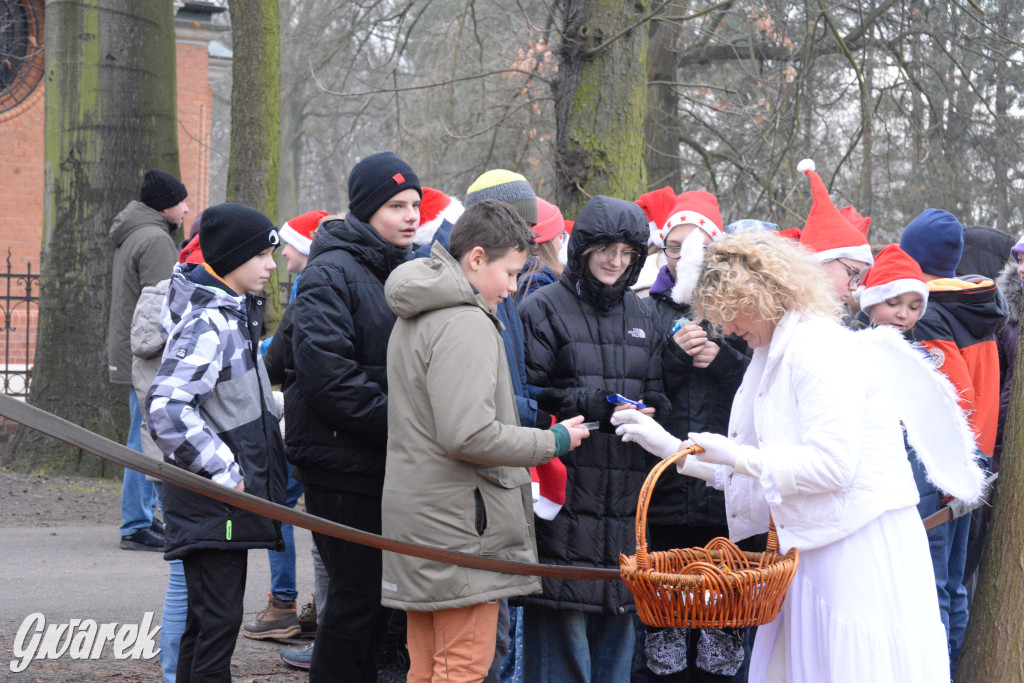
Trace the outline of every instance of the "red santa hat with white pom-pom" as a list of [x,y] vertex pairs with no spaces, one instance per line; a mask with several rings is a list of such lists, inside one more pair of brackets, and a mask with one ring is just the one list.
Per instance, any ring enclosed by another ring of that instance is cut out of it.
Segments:
[[664,247],[665,240],[675,227],[688,224],[693,225],[713,240],[723,239],[726,234],[723,229],[723,223],[717,198],[709,192],[702,190],[697,190],[681,193],[677,198],[671,213],[653,240],[658,247]]
[[640,196],[635,203],[643,210],[649,221],[649,244],[655,244],[659,234],[675,205],[677,195],[669,185],[658,190],[652,191]]
[[423,187],[420,208],[420,223],[414,235],[413,244],[419,246],[429,243],[438,229],[445,220],[454,224],[464,211],[464,206],[459,200],[433,188]]
[[919,264],[896,244],[892,244],[879,252],[872,267],[867,271],[861,285],[854,294],[864,310],[905,293],[911,292],[921,294],[923,301],[920,312],[923,316],[928,300],[928,288]]
[[824,262],[842,258],[848,258],[869,264],[873,263],[872,253],[865,236],[858,230],[837,210],[822,180],[815,170],[814,161],[805,158],[797,166],[798,171],[806,174],[810,181],[812,193],[812,206],[804,226],[801,232],[800,243],[814,253],[816,260]]
[[559,458],[555,457],[547,463],[530,468],[534,512],[538,517],[548,520],[554,519],[564,504],[566,498],[567,470]]

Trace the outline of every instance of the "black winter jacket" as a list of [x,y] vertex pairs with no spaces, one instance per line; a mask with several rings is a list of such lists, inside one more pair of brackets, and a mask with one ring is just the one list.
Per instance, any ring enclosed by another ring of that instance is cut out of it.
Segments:
[[[538,406],[562,419],[581,414],[589,421],[601,421],[602,429],[593,431],[578,449],[562,457],[568,476],[565,505],[553,520],[535,519],[540,561],[549,564],[617,567],[620,553],[635,553],[635,517],[638,495],[650,465],[644,450],[633,444],[623,443],[611,430],[609,420],[613,407],[604,398],[614,392],[657,408],[657,415],[665,415],[670,407],[664,396],[661,379],[660,344],[648,305],[628,289],[636,280],[643,265],[648,229],[644,214],[634,203],[599,196],[590,201],[578,216],[568,248],[568,267],[558,282],[539,290],[524,301],[521,311],[526,337],[526,360],[528,383],[545,389],[538,398]],[[631,594],[622,582],[596,582],[543,579],[543,595],[524,598],[526,602],[551,607],[619,615],[636,609]],[[614,286],[602,285],[589,273],[584,253],[590,246],[623,241],[640,254]]]
[[[683,439],[691,432],[727,433],[733,398],[740,385],[752,353],[739,337],[716,338],[708,336],[720,346],[720,351],[707,368],[695,368],[691,357],[674,342],[671,331],[675,322],[682,316],[692,319],[694,315],[689,305],[674,303],[669,291],[659,290],[657,281],[650,291],[649,303],[653,309],[658,336],[663,340],[662,361],[662,376],[666,394],[671,402],[672,410],[660,420],[669,433]],[[708,485],[702,480],[680,474],[674,466],[665,471],[654,490],[648,510],[648,521],[653,524],[707,527],[727,525],[724,493]],[[648,456],[651,468],[659,461],[653,456]]]
[[289,306],[292,311],[291,331],[292,353],[285,360],[285,401],[287,458],[299,470],[299,478],[307,485],[380,496],[383,488],[387,439],[387,393],[386,354],[389,337],[396,318],[384,299],[384,283],[391,271],[409,258],[410,250],[387,243],[374,228],[349,214],[344,219],[324,222],[318,229],[294,297]]

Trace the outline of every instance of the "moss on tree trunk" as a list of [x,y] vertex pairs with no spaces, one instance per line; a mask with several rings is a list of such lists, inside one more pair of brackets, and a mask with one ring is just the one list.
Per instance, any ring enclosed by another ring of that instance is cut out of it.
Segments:
[[[231,118],[231,137],[226,197],[228,201],[241,203],[258,209],[277,222],[277,199],[280,147],[279,142],[281,116],[280,21],[278,0],[254,2],[247,0],[229,0],[228,4],[231,17],[234,55],[232,71]],[[267,296],[266,326],[273,331],[282,314],[278,275],[275,270],[263,293]]]
[[645,148],[645,121],[647,110],[648,27],[645,23],[629,29],[650,11],[650,0],[627,1],[601,0],[566,0],[563,7],[564,21],[556,95],[556,199],[567,218],[575,217],[590,196],[600,194],[634,199],[646,190]]
[[[46,4],[45,53],[46,83],[45,126],[45,216],[40,284],[38,337],[29,402],[104,436],[124,443],[128,428],[128,386],[109,383],[106,345],[114,246],[108,235],[113,218],[138,194],[144,171],[154,167],[178,175],[174,28],[172,2],[119,2],[115,0],[52,0]],[[21,428],[3,455],[3,464],[19,471],[116,476],[120,468]]]

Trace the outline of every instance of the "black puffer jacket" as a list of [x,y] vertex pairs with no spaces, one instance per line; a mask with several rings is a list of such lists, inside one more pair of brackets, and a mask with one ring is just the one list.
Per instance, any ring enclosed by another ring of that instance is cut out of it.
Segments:
[[[684,439],[689,432],[727,433],[733,398],[740,385],[751,355],[748,346],[738,337],[710,338],[721,346],[719,353],[706,369],[694,367],[692,358],[673,341],[671,331],[675,322],[684,315],[691,320],[694,316],[689,305],[673,302],[669,290],[659,289],[657,280],[650,290],[649,301],[652,305],[659,337],[664,340],[662,355],[662,372],[665,391],[672,405],[671,413],[662,417],[662,423],[671,434]],[[682,475],[673,467],[664,472],[654,490],[648,510],[648,520],[651,524],[701,526],[727,526],[724,493],[708,485],[702,480]],[[649,463],[652,468],[659,460],[650,455]]]
[[408,259],[411,251],[387,243],[374,228],[349,214],[345,219],[323,222],[312,244],[308,263],[301,276],[295,296],[289,306],[292,313],[292,353],[285,361],[285,400],[287,457],[297,468],[302,483],[338,490],[380,495],[382,491],[387,441],[387,397],[386,356],[388,340],[396,318],[384,299],[384,282],[393,269]]
[[[526,360],[528,383],[546,389],[538,398],[538,406],[562,419],[583,413],[587,421],[602,421],[602,431],[593,431],[580,448],[562,457],[568,478],[565,504],[553,521],[535,519],[540,561],[551,564],[617,567],[620,553],[635,553],[635,517],[638,495],[650,463],[641,447],[621,442],[607,423],[613,407],[604,398],[613,392],[654,406],[662,416],[671,408],[664,396],[661,379],[660,346],[648,305],[629,290],[643,266],[648,230],[644,213],[631,202],[599,196],[590,201],[578,216],[568,248],[568,266],[559,281],[527,297],[521,309],[526,337]],[[564,609],[620,614],[635,610],[631,594],[622,582],[596,582],[543,579],[543,594],[523,599],[528,602]],[[591,245],[624,242],[640,254],[614,286],[601,285],[589,272],[584,253]]]

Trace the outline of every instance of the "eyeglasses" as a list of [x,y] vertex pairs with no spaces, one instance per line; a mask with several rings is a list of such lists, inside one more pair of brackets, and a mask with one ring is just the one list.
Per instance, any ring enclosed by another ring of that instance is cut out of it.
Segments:
[[682,247],[681,245],[679,246],[666,246],[662,248],[662,251],[668,256],[672,258],[676,258],[680,256]]
[[845,268],[850,277],[848,284],[849,288],[852,289],[856,288],[860,283],[868,269],[864,269],[863,271],[855,269],[837,257],[836,261]]
[[595,249],[592,253],[596,253],[601,259],[607,262],[612,262],[617,256],[625,264],[630,264],[639,254],[633,250],[628,250],[618,251],[614,245],[608,245],[604,247]]

